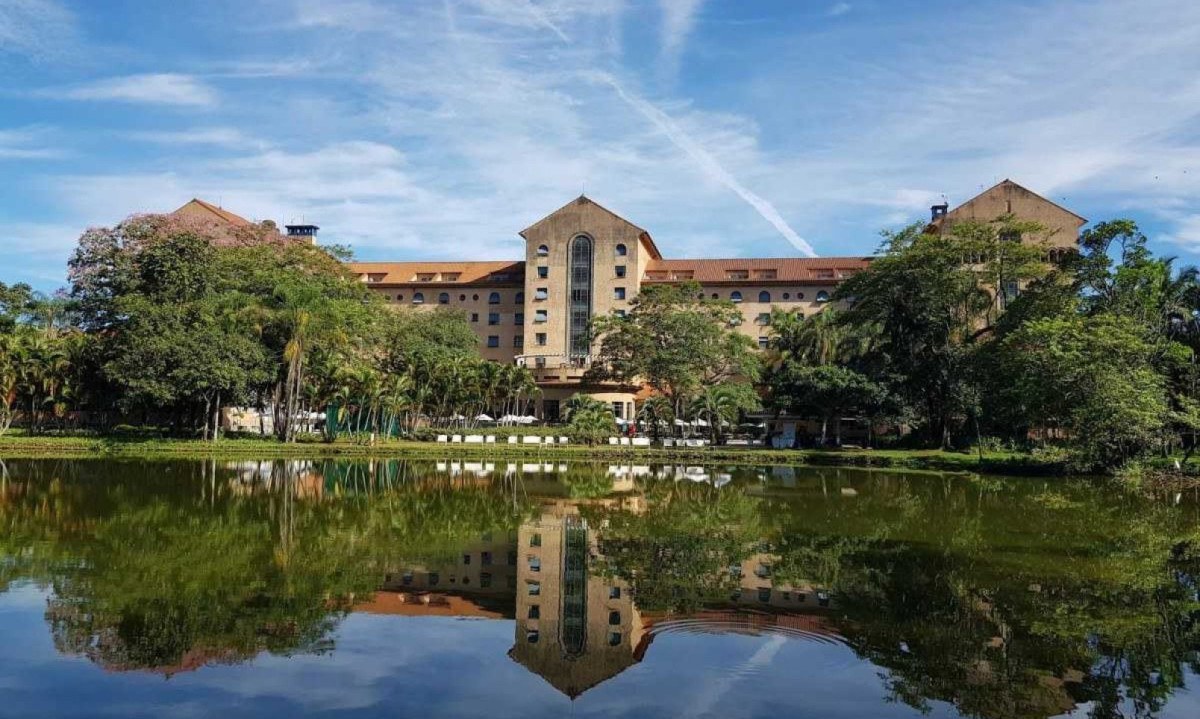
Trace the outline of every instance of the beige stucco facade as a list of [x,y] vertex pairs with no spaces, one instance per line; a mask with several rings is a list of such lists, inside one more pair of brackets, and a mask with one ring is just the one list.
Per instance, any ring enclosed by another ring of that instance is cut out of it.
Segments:
[[[775,309],[811,316],[824,308],[840,282],[869,265],[871,257],[792,258],[664,259],[648,232],[582,195],[520,232],[526,246],[523,261],[352,263],[350,268],[392,305],[423,309],[443,307],[464,311],[480,339],[480,352],[485,359],[528,366],[542,391],[534,410],[544,420],[558,419],[566,399],[583,392],[611,404],[618,416],[631,417],[639,386],[589,385],[582,382],[596,347],[571,345],[572,290],[583,288],[586,295],[575,295],[585,324],[595,317],[626,310],[645,284],[697,281],[706,297],[733,300],[743,316],[736,330],[763,347],[770,335],[769,317]],[[1044,242],[1055,250],[1075,247],[1083,218],[1007,179],[952,210],[944,206],[935,207],[929,231],[938,233],[958,221],[970,219],[989,221],[1008,215],[1040,223],[1046,232],[1022,240]],[[586,250],[586,282],[572,281],[573,248]]]

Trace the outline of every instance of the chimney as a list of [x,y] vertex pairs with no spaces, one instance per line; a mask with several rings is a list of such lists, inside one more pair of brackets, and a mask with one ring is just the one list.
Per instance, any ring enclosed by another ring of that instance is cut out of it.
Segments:
[[931,206],[931,221],[936,221],[940,218],[946,216],[949,206],[948,202],[943,202],[943,203]]
[[304,224],[294,225],[290,224],[285,226],[288,238],[303,238],[307,240],[309,244],[316,244],[317,234],[320,227],[310,224]]

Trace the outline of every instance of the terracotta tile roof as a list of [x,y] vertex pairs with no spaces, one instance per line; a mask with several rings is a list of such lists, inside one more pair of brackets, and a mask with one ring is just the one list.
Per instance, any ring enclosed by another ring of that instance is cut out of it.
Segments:
[[[648,263],[643,282],[675,282],[690,279],[686,275],[690,272],[692,279],[703,284],[720,283],[741,284],[819,282],[841,279],[867,267],[871,261],[871,257],[830,257],[826,258],[753,258],[655,260]],[[746,277],[738,277],[736,273],[744,270]]]
[[237,226],[244,226],[253,224],[252,222],[236,214],[197,198],[194,198],[170,214],[190,214],[194,216],[208,215],[215,220]]
[[353,262],[348,264],[350,271],[371,278],[367,282],[373,286],[417,285],[490,285],[523,284],[524,280],[525,265],[524,261],[464,261],[460,262]]

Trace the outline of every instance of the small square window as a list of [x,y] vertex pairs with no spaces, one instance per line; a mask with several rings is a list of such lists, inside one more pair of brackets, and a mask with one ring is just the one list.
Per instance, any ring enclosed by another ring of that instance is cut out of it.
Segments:
[[621,642],[621,633],[617,632],[610,632],[608,642],[610,646],[619,646]]
[[624,300],[626,297],[626,291],[624,287],[614,287],[614,299],[619,300]]
[[615,276],[618,278],[622,278],[626,277],[626,265],[616,265],[615,268]]
[[470,565],[471,563],[471,555],[469,554],[464,554],[463,557],[463,565]]
[[528,582],[527,585],[527,592],[529,596],[540,596],[540,583],[536,582]]
[[771,313],[759,313],[756,321],[758,325],[763,326],[770,325],[771,321]]
[[769,603],[771,596],[771,589],[766,587],[760,587],[758,590],[758,601],[764,603]]
[[523,348],[524,343],[524,339],[523,335],[515,335],[513,342],[513,347],[517,349]]
[[544,266],[538,266],[537,269],[537,277],[540,279],[548,279],[548,267]]
[[471,322],[479,322],[479,314],[477,313],[471,313],[471,314],[470,318]]
[[548,310],[538,310],[535,312],[534,323],[544,323],[548,321]]
[[529,546],[534,547],[538,547],[542,546],[542,537],[540,533],[533,533],[530,538]]
[[611,611],[609,615],[608,622],[609,626],[618,626],[621,622],[620,611]]
[[440,582],[440,576],[437,572],[428,574],[428,584],[431,586],[436,586]]
[[488,325],[498,325],[500,322],[500,313],[493,312],[489,314]]
[[528,559],[528,565],[529,571],[534,572],[540,572],[541,563],[539,557],[534,556],[530,556]]
[[492,335],[487,337],[487,347],[492,348],[499,348],[499,336]]
[[536,288],[535,293],[534,300],[548,300],[548,289],[543,287],[544,288]]
[[490,566],[492,563],[492,553],[486,551],[481,553],[481,564],[485,566]]
[[610,587],[609,592],[609,599],[620,599],[621,595],[621,591],[620,587]]
[[492,574],[489,572],[482,572],[480,576],[480,588],[490,588],[492,585]]
[[538,346],[545,346],[547,343],[547,335],[544,333],[535,333],[535,341]]
[[758,339],[758,345],[760,349],[767,349],[769,346],[769,337],[761,336]]
[[527,619],[540,619],[540,606],[535,604],[530,606],[528,610]]
[[626,310],[622,309],[619,309],[615,311],[616,316],[623,318],[627,316]]

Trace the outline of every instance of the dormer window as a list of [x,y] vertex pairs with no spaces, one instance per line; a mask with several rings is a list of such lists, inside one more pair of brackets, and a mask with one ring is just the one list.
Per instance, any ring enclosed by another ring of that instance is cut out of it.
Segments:
[[816,270],[816,277],[820,279],[832,279],[836,276],[834,270],[831,269],[827,270]]
[[622,257],[627,256],[627,248],[625,244],[617,244],[615,248],[615,252],[616,256]]
[[543,244],[538,246],[536,251],[537,257],[544,257],[548,256],[549,251],[548,246]]
[[434,281],[435,275],[431,273],[420,273],[415,276],[414,281],[419,282],[430,282]]
[[731,280],[743,280],[749,278],[749,274],[748,270],[742,269],[726,270],[726,279]]
[[459,280],[460,274],[458,273],[443,273],[440,280],[447,282],[455,282]]
[[777,278],[777,272],[773,269],[763,269],[761,270],[755,270],[754,275],[756,279],[765,279],[772,280]]

